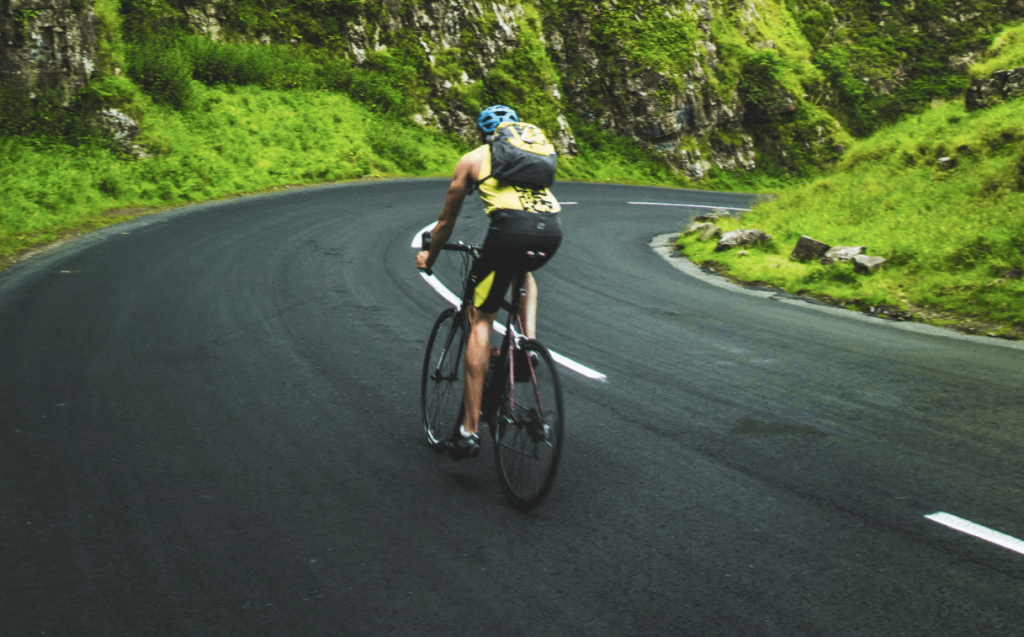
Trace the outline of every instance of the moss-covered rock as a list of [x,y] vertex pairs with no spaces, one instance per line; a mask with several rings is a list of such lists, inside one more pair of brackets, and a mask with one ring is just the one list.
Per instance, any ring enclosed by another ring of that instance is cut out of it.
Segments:
[[16,3],[7,1],[0,4],[0,82],[7,86],[18,85],[34,93],[59,93],[59,98],[66,103],[85,86],[96,67],[96,16],[91,2],[80,0],[23,0]]

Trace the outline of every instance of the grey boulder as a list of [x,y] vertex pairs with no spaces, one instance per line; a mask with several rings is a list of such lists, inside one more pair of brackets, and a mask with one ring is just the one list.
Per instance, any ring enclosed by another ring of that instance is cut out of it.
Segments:
[[723,234],[719,240],[717,245],[714,251],[725,251],[735,247],[746,245],[754,245],[767,242],[772,239],[771,235],[756,229],[742,229],[727,232]]
[[830,248],[829,244],[816,240],[806,235],[802,235],[798,241],[790,256],[791,259],[801,262],[805,262],[816,259],[821,259]]
[[834,246],[827,251],[821,259],[822,265],[829,265],[841,261],[850,261],[856,256],[866,254],[866,246]]
[[877,256],[858,255],[852,258],[855,271],[861,274],[871,274],[881,269],[887,261],[884,258]]

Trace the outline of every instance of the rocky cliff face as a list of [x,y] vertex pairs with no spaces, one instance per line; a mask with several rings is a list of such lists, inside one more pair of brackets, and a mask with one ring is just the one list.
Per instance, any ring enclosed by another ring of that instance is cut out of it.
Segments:
[[[630,29],[617,34],[611,26],[622,16],[615,3],[599,2],[585,10],[552,11],[553,5],[431,2],[390,6],[385,19],[367,17],[350,24],[345,37],[355,61],[364,63],[368,51],[390,50],[404,38],[424,52],[420,75],[430,84],[431,104],[416,120],[471,137],[474,129],[467,94],[500,95],[510,81],[520,83],[519,90],[533,90],[533,104],[516,102],[529,117],[544,120],[562,152],[575,152],[574,136],[564,112],[568,110],[615,133],[639,140],[662,153],[693,178],[701,178],[712,165],[729,170],[754,168],[754,138],[742,133],[743,107],[734,88],[721,91],[716,74],[719,62],[711,25],[716,16],[709,1],[683,2],[668,0],[652,3],[647,16],[635,15],[638,21],[649,19],[649,28],[641,37],[664,28],[669,38],[678,35],[683,47],[671,45],[669,51],[684,54],[686,59],[673,61],[667,69],[646,64],[643,55],[631,55]],[[717,131],[736,133],[730,138],[710,136]],[[756,8],[744,13],[754,19]],[[601,21],[602,10],[609,20]]]
[[[430,97],[426,109],[414,119],[422,124],[456,132],[466,138],[475,138],[475,119],[460,96],[473,92],[474,84],[483,89],[501,61],[510,58],[522,44],[537,36],[524,27],[529,20],[522,4],[498,4],[490,2],[457,2],[422,2],[410,8],[390,3],[384,18],[354,20],[346,29],[345,40],[352,57],[359,63],[366,62],[368,51],[386,51],[405,41],[417,48],[421,76],[429,85]],[[571,129],[562,112],[557,85],[552,77],[550,85],[542,87],[557,124],[554,130],[549,130],[562,153],[574,153],[575,145]]]
[[896,121],[903,113],[919,111],[936,99],[948,99],[968,89],[967,69],[987,47],[991,39],[1003,26],[1024,18],[1024,4],[1018,0],[937,0],[897,2],[878,2],[861,0],[786,0],[786,4],[812,49],[812,61],[824,74],[824,82],[810,90],[813,99],[827,108],[856,136],[868,135],[880,126]]
[[0,75],[5,83],[18,82],[34,92],[58,90],[62,92],[65,101],[84,87],[95,68],[96,18],[91,0],[9,0],[0,5]]
[[[563,154],[577,149],[571,120],[637,140],[694,179],[712,170],[754,169],[756,156],[765,164],[793,170],[829,162],[842,153],[843,126],[864,133],[908,104],[921,104],[966,88],[965,64],[999,24],[1024,13],[1021,0],[942,0],[894,5],[854,0],[756,0],[550,0],[405,0],[296,2],[285,0],[120,0],[129,37],[143,38],[167,28],[190,30],[216,40],[308,45],[345,53],[355,65],[387,77],[398,70],[412,79],[404,85],[418,123],[474,138],[474,115],[483,104],[505,101],[548,130]],[[0,67],[5,81],[16,79],[32,89],[62,89],[68,96],[83,87],[95,65],[95,0],[0,0]]]
[[530,100],[541,111],[531,113],[529,108],[522,109],[525,116],[545,125],[561,153],[575,154],[577,146],[570,126],[565,116],[556,75],[540,59],[537,69],[519,67],[522,60],[544,54],[539,17],[532,5],[471,2],[426,1],[411,7],[387,2],[385,15],[353,21],[346,29],[345,40],[349,51],[356,62],[365,63],[369,51],[380,52],[396,49],[417,64],[419,73],[430,89],[426,109],[413,117],[418,123],[454,132],[467,139],[475,139],[475,101],[500,92],[494,84],[524,82],[532,95]]
[[[742,132],[744,107],[734,87],[723,87],[718,77],[720,62],[711,27],[717,15],[709,0],[650,2],[645,9],[635,8],[624,12],[613,2],[596,3],[593,11],[550,12],[548,16],[547,51],[562,72],[566,100],[584,120],[595,121],[607,129],[650,145],[691,177],[700,179],[712,165],[729,170],[755,168],[753,139]],[[655,30],[664,29],[676,42],[669,45],[669,59],[644,60],[665,43],[645,43],[646,34],[622,25],[623,20]],[[740,133],[728,141],[708,136],[717,130]],[[755,16],[757,11],[744,5],[741,16]],[[630,46],[629,36],[640,36],[640,47]],[[671,24],[681,27],[672,32]]]

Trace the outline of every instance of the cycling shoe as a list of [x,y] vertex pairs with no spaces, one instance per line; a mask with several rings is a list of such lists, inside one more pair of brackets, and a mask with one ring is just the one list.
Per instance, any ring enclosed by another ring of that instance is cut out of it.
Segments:
[[457,432],[450,439],[446,441],[446,446],[450,457],[455,460],[460,460],[466,458],[478,457],[480,451],[479,437],[477,435],[466,437]]

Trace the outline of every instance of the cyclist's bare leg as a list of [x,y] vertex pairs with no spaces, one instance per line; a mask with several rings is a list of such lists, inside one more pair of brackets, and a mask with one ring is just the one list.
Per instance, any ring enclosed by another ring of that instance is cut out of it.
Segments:
[[524,286],[525,293],[520,302],[520,310],[519,314],[525,330],[525,335],[529,338],[536,339],[537,293],[537,288],[535,280],[532,274],[528,272],[525,277]]
[[484,382],[490,359],[490,337],[496,313],[485,313],[474,307],[467,307],[469,319],[469,333],[465,356],[465,374],[464,393],[465,415],[463,426],[467,433],[477,434]]

